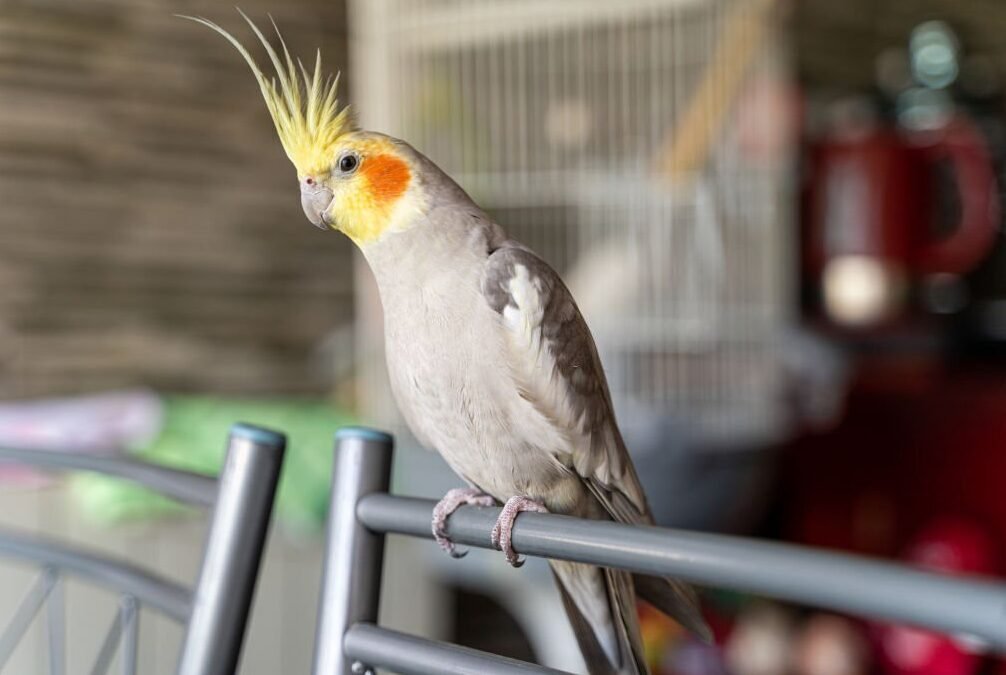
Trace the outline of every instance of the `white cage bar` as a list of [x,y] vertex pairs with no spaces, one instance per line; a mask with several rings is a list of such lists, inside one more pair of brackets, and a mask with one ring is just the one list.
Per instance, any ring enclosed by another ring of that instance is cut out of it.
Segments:
[[[796,297],[787,262],[792,221],[787,193],[793,154],[782,106],[789,79],[786,44],[773,0],[633,0],[615,3],[587,0],[552,3],[523,0],[359,0],[351,3],[353,105],[363,126],[403,138],[432,158],[512,234],[542,255],[565,278],[594,333],[623,426],[651,427],[673,412],[680,428],[705,446],[726,447],[741,441],[770,442],[787,434],[791,420],[784,402],[784,334],[790,329]],[[400,430],[385,381],[379,305],[367,271],[358,275],[359,354],[364,361],[362,398],[367,416]]]

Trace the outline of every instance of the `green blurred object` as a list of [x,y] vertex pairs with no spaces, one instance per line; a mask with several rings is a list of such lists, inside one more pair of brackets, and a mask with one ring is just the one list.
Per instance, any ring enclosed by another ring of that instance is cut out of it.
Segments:
[[[316,530],[323,525],[327,511],[332,464],[333,433],[340,427],[356,422],[348,412],[336,410],[329,402],[312,399],[249,400],[194,396],[169,396],[164,399],[165,411],[164,426],[155,440],[147,446],[129,450],[133,457],[156,464],[212,475],[218,475],[224,457],[229,429],[236,422],[242,421],[287,433],[288,444],[277,500],[277,517],[287,528],[308,532]],[[74,476],[73,489],[87,515],[100,522],[111,523],[123,520],[147,519],[185,512],[189,508],[127,481],[92,474]]]

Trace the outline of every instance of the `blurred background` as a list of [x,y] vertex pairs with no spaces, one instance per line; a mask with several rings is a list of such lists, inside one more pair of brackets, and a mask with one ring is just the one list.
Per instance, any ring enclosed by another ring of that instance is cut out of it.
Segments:
[[[247,0],[240,7],[260,23],[270,11],[293,52],[306,56],[320,46],[330,69],[343,71],[341,95],[363,126],[404,138],[450,173],[490,214],[562,272],[595,334],[622,427],[657,516],[663,525],[766,537],[886,557],[953,573],[1004,574],[1006,509],[997,478],[1006,475],[1006,260],[1001,224],[1006,144],[1006,6],[996,0],[570,0],[559,4],[519,0]],[[396,415],[383,366],[380,304],[369,272],[346,238],[310,227],[301,213],[294,176],[245,64],[220,37],[172,14],[201,14],[243,37],[251,37],[229,3],[206,0],[6,0],[0,14],[0,445],[128,456],[208,473],[218,472],[228,426],[239,419],[285,430],[291,441],[241,673],[309,672],[334,428],[355,421],[388,428],[398,435],[395,490],[433,498],[459,483],[437,456],[419,449]],[[702,594],[719,647],[702,646],[641,606],[654,673],[692,675],[1006,674],[1006,664],[964,641],[709,589]],[[512,571],[498,555],[476,550],[461,564],[426,542],[391,540],[381,620],[389,626],[574,670],[582,667],[544,563]],[[87,475],[58,479],[0,465],[0,522],[120,554],[179,580],[190,581],[199,565],[205,518],[123,483]],[[67,596],[69,653],[90,663],[116,600],[71,582]],[[181,633],[172,623],[146,615],[140,625],[140,673],[172,673]],[[12,614],[33,571],[0,561],[0,618]],[[39,626],[16,650],[4,673],[43,672],[46,639]]]

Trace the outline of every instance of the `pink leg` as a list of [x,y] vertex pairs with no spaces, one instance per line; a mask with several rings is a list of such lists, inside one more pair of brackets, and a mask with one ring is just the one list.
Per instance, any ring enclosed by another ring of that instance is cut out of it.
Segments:
[[508,562],[514,567],[521,567],[524,563],[513,548],[511,541],[513,527],[517,515],[522,512],[548,513],[547,509],[540,503],[521,496],[513,496],[506,502],[492,531],[491,536],[492,545],[503,552]]
[[435,539],[442,549],[455,558],[462,558],[468,551],[458,551],[454,543],[448,538],[446,530],[446,519],[461,506],[465,504],[481,506],[494,506],[496,502],[491,496],[482,493],[478,490],[473,488],[456,488],[451,490],[438,502],[433,511],[432,530]]

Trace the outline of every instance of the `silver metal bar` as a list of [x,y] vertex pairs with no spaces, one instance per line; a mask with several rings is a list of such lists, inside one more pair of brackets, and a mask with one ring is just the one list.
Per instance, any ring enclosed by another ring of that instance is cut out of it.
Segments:
[[63,580],[58,578],[58,573],[46,607],[47,614],[46,618],[49,661],[49,675],[65,675],[65,586]]
[[191,592],[186,587],[147,571],[126,561],[73,548],[61,543],[44,537],[0,529],[0,556],[41,564],[87,579],[94,583],[137,598],[144,604],[161,612],[180,623],[186,621],[189,615]]
[[18,607],[3,633],[0,636],[0,669],[1,671],[30,625],[32,621],[44,604],[56,582],[57,576],[51,569],[44,569],[29,590]]
[[372,493],[386,492],[389,488],[393,441],[390,435],[368,429],[351,427],[342,429],[336,434],[332,494],[327,530],[327,540],[322,582],[322,594],[317,625],[313,669],[314,675],[348,675],[361,672],[343,652],[343,638],[350,626],[358,622],[377,622],[384,543],[384,536],[367,529],[357,520],[356,509],[362,497]]
[[[559,515],[526,513],[518,517],[513,533],[514,548],[522,553],[621,568],[649,575],[672,576],[697,584],[739,590],[867,617],[903,622],[947,633],[969,635],[1006,653],[1006,583],[989,579],[952,577],[855,555],[812,550],[806,547],[735,537],[578,519]],[[376,494],[362,498],[356,510],[361,522],[372,530],[432,538],[429,524],[434,501]],[[501,509],[462,507],[448,520],[448,534],[460,544],[490,548],[490,531]]]
[[237,424],[231,430],[225,465],[221,474],[218,495],[199,577],[193,597],[192,614],[187,628],[177,672],[181,675],[229,675],[236,670],[269,525],[276,487],[282,464],[286,442],[285,435],[248,425]]
[[344,637],[343,646],[348,657],[369,666],[386,668],[402,675],[526,675],[531,673],[546,675],[570,675],[564,672],[452,644],[428,640],[366,623],[358,623],[351,626]]
[[123,625],[123,614],[120,607],[115,614],[97,655],[93,666],[91,670],[91,675],[103,675],[107,674],[116,651],[120,644]]
[[139,608],[135,599],[125,595],[120,601],[120,609],[124,630],[122,638],[120,661],[120,668],[122,675],[136,675],[138,659],[139,617]]
[[44,469],[90,471],[131,480],[179,501],[200,506],[212,506],[216,497],[216,480],[209,476],[183,471],[126,458],[41,450],[0,447],[0,462],[9,461]]

